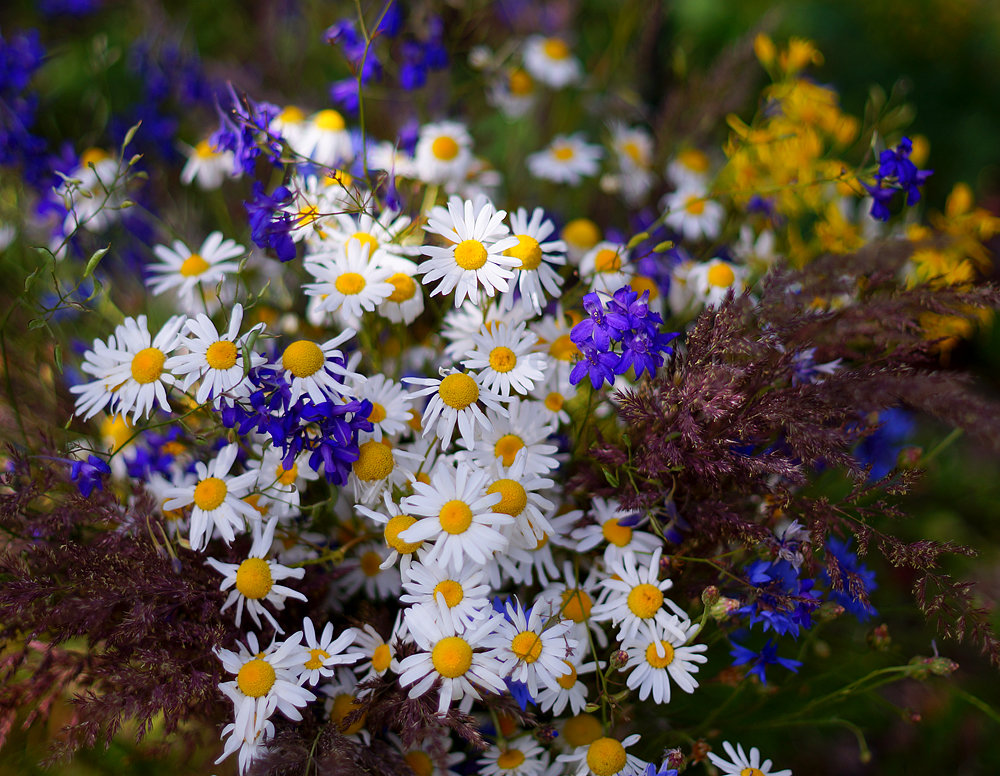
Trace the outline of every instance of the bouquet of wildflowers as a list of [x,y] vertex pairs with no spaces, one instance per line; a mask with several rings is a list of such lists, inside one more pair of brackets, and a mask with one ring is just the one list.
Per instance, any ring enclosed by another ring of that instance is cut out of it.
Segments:
[[[837,93],[808,77],[821,55],[809,42],[756,36],[711,76],[739,73],[722,96],[692,106],[722,139],[622,100],[608,63],[583,58],[572,26],[468,44],[446,19],[380,1],[326,29],[327,57],[342,57],[351,75],[331,86],[329,101],[298,108],[299,94],[252,98],[237,81],[214,84],[176,50],[172,67],[146,49],[139,70],[164,69],[158,118],[186,100],[204,120],[178,143],[147,110],[111,148],[89,147],[64,165],[53,161],[35,128],[38,38],[6,30],[3,41],[5,157],[4,241],[33,268],[4,328],[10,444],[0,494],[0,620],[4,643],[0,735],[53,718],[56,755],[110,741],[122,728],[207,755],[230,772],[530,776],[676,776],[680,771],[735,776],[788,776],[803,753],[761,742],[753,726],[838,725],[856,733],[861,759],[871,756],[858,724],[836,716],[837,703],[892,681],[949,675],[957,666],[949,658],[893,655],[869,555],[912,575],[913,607],[943,636],[971,640],[997,663],[1000,645],[968,583],[952,580],[938,561],[961,544],[896,536],[901,499],[937,452],[905,446],[916,412],[1000,445],[996,406],[942,362],[1000,302],[983,245],[1000,224],[957,186],[943,214],[919,217],[928,143],[905,136],[884,116],[865,124],[840,110]],[[867,655],[870,672],[832,682],[822,675],[824,638]],[[10,363],[14,326],[44,338],[44,363]],[[770,80],[750,112],[746,77],[757,61]]]

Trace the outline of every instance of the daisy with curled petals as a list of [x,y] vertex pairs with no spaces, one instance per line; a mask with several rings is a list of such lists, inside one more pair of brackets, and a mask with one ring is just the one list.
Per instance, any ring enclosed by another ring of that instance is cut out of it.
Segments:
[[265,649],[261,649],[256,634],[248,633],[246,644],[238,644],[239,652],[221,649],[216,652],[226,672],[237,675],[235,680],[221,683],[218,688],[233,701],[235,713],[234,734],[251,738],[255,729],[272,716],[276,709],[294,722],[303,719],[298,709],[315,699],[315,694],[301,687],[296,681],[303,654],[301,643],[302,633],[298,632],[283,642],[273,642]]
[[479,776],[541,776],[548,765],[548,756],[540,745],[529,735],[523,735],[505,742],[502,747],[495,744],[485,751],[477,763]]
[[357,375],[348,369],[344,355],[337,347],[355,336],[354,329],[346,329],[342,333],[320,345],[309,340],[299,340],[288,345],[282,353],[280,364],[269,365],[264,368],[284,373],[285,379],[289,382],[291,389],[290,403],[295,403],[303,394],[308,395],[314,404],[337,400],[338,396],[346,396],[350,392],[344,380],[364,380],[363,376]]
[[686,184],[674,192],[665,196],[662,201],[662,206],[668,213],[663,221],[666,225],[683,236],[686,241],[695,241],[700,239],[715,240],[720,235],[725,212],[723,206],[712,200],[703,186]]
[[347,628],[335,640],[333,624],[327,622],[321,634],[318,638],[311,618],[306,617],[303,622],[304,642],[303,647],[305,659],[300,668],[299,681],[308,685],[314,685],[322,678],[328,678],[334,675],[334,666],[355,663],[359,657],[351,654],[345,654],[345,650],[352,644],[355,638],[355,629]]
[[289,568],[267,558],[272,545],[277,519],[271,519],[261,531],[256,521],[253,526],[254,539],[247,558],[239,564],[223,563],[211,557],[205,562],[225,577],[219,588],[223,591],[233,588],[220,611],[225,610],[235,603],[236,607],[235,625],[240,626],[244,606],[257,627],[261,627],[259,615],[263,615],[279,635],[283,630],[270,612],[264,607],[264,603],[269,603],[278,611],[283,611],[285,599],[290,598],[306,601],[306,596],[291,588],[274,583],[288,578],[301,579],[304,575],[304,568]]
[[233,173],[235,158],[233,152],[227,150],[215,151],[209,139],[203,139],[191,148],[185,147],[188,158],[181,173],[180,178],[182,184],[189,185],[194,181],[203,190],[213,190],[219,188],[226,179],[234,177]]
[[172,357],[166,361],[165,368],[171,371],[179,378],[183,378],[182,389],[186,391],[198,380],[202,381],[196,394],[196,401],[200,404],[233,390],[243,383],[247,372],[265,362],[264,357],[251,351],[249,365],[245,364],[243,350],[251,338],[263,331],[265,323],[258,324],[240,337],[239,333],[243,318],[243,307],[238,302],[233,308],[229,327],[225,335],[221,335],[206,314],[199,314],[196,319],[189,319],[184,326],[184,338],[178,344],[186,348],[188,353]]
[[239,262],[234,259],[247,253],[246,248],[230,239],[224,239],[221,232],[215,231],[208,236],[197,251],[192,251],[180,240],[174,241],[171,247],[160,245],[152,249],[160,262],[147,267],[153,276],[146,281],[153,293],[158,295],[170,289],[176,289],[184,309],[191,312],[202,302],[194,294],[199,284],[204,291],[215,286],[231,274],[239,271]]
[[656,704],[669,703],[671,695],[671,680],[683,691],[690,694],[699,686],[693,675],[699,670],[698,664],[707,662],[707,658],[701,653],[708,649],[706,644],[686,646],[687,641],[699,630],[698,626],[687,621],[680,621],[676,628],[666,630],[655,639],[650,639],[645,633],[624,640],[621,647],[629,657],[625,669],[632,669],[627,681],[629,689],[638,689],[640,701],[651,696]]
[[369,260],[382,262],[386,257],[404,258],[419,253],[419,247],[400,244],[403,239],[412,240],[421,237],[423,229],[409,217],[392,210],[386,210],[376,217],[368,212],[354,213],[334,213],[336,228],[330,230],[330,238],[345,245],[354,242],[369,248]]
[[451,574],[439,564],[413,562],[403,572],[403,587],[407,593],[399,597],[400,601],[430,608],[443,624],[460,633],[479,620],[490,605],[489,598],[492,588],[483,582],[483,570],[477,566],[470,566]]
[[510,289],[501,296],[501,309],[511,309],[518,303],[513,292],[515,287],[520,295],[520,305],[526,314],[540,315],[546,303],[546,294],[552,298],[560,297],[563,279],[553,267],[565,264],[566,243],[560,239],[548,240],[555,231],[553,221],[546,219],[542,208],[535,208],[529,217],[525,208],[520,208],[509,216],[512,233],[519,241],[517,245],[506,250],[507,254],[521,261]]
[[409,452],[399,447],[393,447],[387,438],[380,441],[370,439],[359,444],[358,457],[351,465],[349,480],[352,487],[355,501],[368,505],[375,503],[383,492],[394,487],[401,487],[415,478],[415,469],[420,465],[421,457],[417,454]]
[[[556,716],[560,715],[568,705],[573,714],[578,714],[583,711],[588,702],[588,686],[580,679],[581,675],[594,672],[597,666],[596,662],[577,663],[578,656],[568,656],[565,661],[569,669],[568,673],[559,676],[554,684],[542,688],[536,699],[539,706],[545,713],[550,711]],[[601,663],[601,668],[605,667],[605,663]]]
[[243,774],[248,770],[251,763],[267,751],[266,743],[274,737],[275,730],[273,722],[264,719],[250,731],[245,731],[241,734],[237,733],[235,723],[228,723],[221,732],[221,737],[225,742],[223,753],[214,763],[219,764],[238,749],[239,753],[238,762],[239,773]]
[[410,699],[419,697],[430,691],[437,680],[441,680],[437,714],[444,715],[456,700],[459,710],[467,714],[475,700],[482,700],[481,691],[500,693],[507,688],[501,676],[502,666],[490,653],[477,651],[495,626],[493,617],[487,617],[460,634],[435,619],[426,608],[410,608],[405,611],[406,625],[420,651],[399,661],[399,682],[402,687],[411,686],[408,692]]
[[710,762],[722,771],[722,776],[792,776],[792,772],[789,768],[778,771],[771,770],[772,764],[770,759],[761,762],[759,750],[755,747],[751,747],[748,755],[739,743],[735,748],[727,741],[723,743],[723,747],[730,760],[726,760],[710,751],[708,755]]
[[463,443],[470,448],[478,436],[476,426],[489,431],[491,424],[480,407],[480,403],[500,415],[505,414],[501,404],[502,397],[482,385],[478,377],[456,371],[439,378],[402,378],[405,383],[424,386],[412,394],[413,398],[433,394],[421,419],[423,437],[433,433],[440,439],[444,448],[450,444],[457,424]]
[[471,149],[472,139],[464,125],[458,122],[444,121],[424,125],[420,127],[417,143],[414,151],[416,174],[419,179],[427,183],[435,183],[439,184],[460,182],[466,177],[473,160]]
[[484,642],[484,646],[493,648],[492,654],[500,661],[502,668],[501,675],[510,680],[525,683],[532,697],[537,697],[540,686],[551,686],[557,679],[571,671],[565,659],[578,647],[578,643],[567,636],[570,624],[564,621],[544,620],[537,606],[525,612],[520,603],[507,602],[505,619],[498,618],[494,631]]
[[307,255],[303,267],[317,281],[305,284],[304,289],[308,296],[320,298],[314,309],[318,312],[338,313],[341,320],[350,322],[358,320],[364,311],[372,311],[393,293],[395,287],[386,280],[392,273],[389,269],[369,260],[369,247],[351,239],[343,246],[336,246],[332,252]]
[[581,63],[574,57],[568,45],[562,38],[536,36],[529,37],[526,41],[523,56],[525,68],[531,76],[543,83],[554,88],[561,88],[577,81],[581,74]]
[[573,752],[557,756],[558,762],[575,764],[574,776],[640,776],[647,764],[637,757],[627,753],[626,749],[640,740],[639,734],[633,734],[620,741],[615,738],[599,737],[589,743],[575,748]]
[[480,565],[484,565],[494,552],[506,550],[508,542],[501,530],[515,520],[508,515],[494,512],[490,508],[500,502],[500,493],[487,494],[486,490],[489,480],[488,472],[467,466],[439,465],[431,475],[431,483],[413,482],[413,494],[403,499],[401,506],[408,514],[418,518],[417,522],[398,536],[402,541],[411,542],[433,540],[433,544],[420,559],[425,564],[438,563],[450,571],[460,571],[467,558]]
[[696,300],[701,302],[708,307],[717,307],[731,290],[736,296],[743,292],[748,272],[746,268],[735,265],[718,258],[712,258],[708,262],[694,263],[686,273],[686,285]]
[[235,539],[235,530],[243,530],[245,520],[260,520],[260,515],[252,505],[243,500],[252,488],[257,476],[257,472],[251,471],[232,477],[228,476],[238,452],[238,444],[231,444],[221,449],[215,459],[206,464],[198,461],[195,465],[198,480],[194,486],[172,487],[166,490],[163,509],[174,510],[193,504],[190,522],[189,542],[193,550],[202,551],[217,531],[228,545]]
[[311,116],[305,126],[302,139],[302,145],[306,150],[305,154],[315,163],[329,167],[333,167],[351,161],[355,156],[350,133],[347,128],[343,117],[338,111],[331,109],[324,109]]
[[431,211],[426,231],[441,236],[449,243],[448,247],[424,245],[420,250],[429,258],[418,267],[417,272],[424,275],[423,283],[428,284],[439,281],[430,295],[454,293],[454,304],[458,308],[466,297],[478,304],[480,289],[490,298],[498,291],[508,291],[508,284],[521,260],[503,253],[518,244],[518,239],[510,235],[508,228],[503,222],[507,211],[497,211],[487,199],[481,198],[475,202],[452,196],[448,202],[447,210],[438,206]]
[[393,292],[377,307],[377,313],[394,323],[410,324],[424,311],[423,295],[420,285],[414,278],[417,273],[417,265],[410,261],[391,257],[384,264],[391,272],[385,280],[393,286]]
[[85,421],[107,406],[110,414],[127,415],[131,410],[133,424],[140,416],[147,417],[156,404],[167,413],[171,412],[165,388],[174,385],[176,379],[165,367],[167,356],[178,346],[179,332],[185,321],[184,316],[176,316],[167,321],[155,337],[151,338],[145,314],[134,318],[126,318],[105,343],[95,339],[92,350],[87,351],[80,370],[97,378],[91,382],[70,387],[71,392],[77,394],[75,413],[81,415]]
[[540,354],[531,352],[537,340],[537,335],[527,331],[524,322],[513,327],[503,323],[492,326],[482,326],[474,339],[474,346],[466,352],[467,357],[461,364],[468,369],[477,370],[482,385],[497,392],[501,397],[508,398],[512,391],[523,395],[528,393],[536,383],[544,379],[544,374],[547,364],[545,357]]
[[535,178],[573,185],[579,184],[583,177],[595,176],[599,170],[599,162],[603,154],[602,147],[586,143],[579,133],[569,135],[557,135],[546,149],[529,155],[526,160],[529,170]]
[[617,500],[594,497],[591,501],[591,512],[596,525],[589,524],[573,530],[571,538],[575,540],[578,551],[585,552],[599,545],[603,541],[607,542],[604,553],[605,562],[610,564],[618,561],[631,554],[647,556],[663,543],[654,534],[634,529],[639,517],[621,508]]

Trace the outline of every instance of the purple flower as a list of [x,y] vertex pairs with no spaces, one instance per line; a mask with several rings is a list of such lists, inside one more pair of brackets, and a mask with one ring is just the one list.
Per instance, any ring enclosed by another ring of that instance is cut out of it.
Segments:
[[293,197],[288,187],[278,186],[270,196],[260,182],[255,181],[253,185],[253,200],[244,203],[248,215],[251,228],[251,240],[262,249],[273,249],[280,260],[285,262],[295,258],[296,252],[295,244],[290,235],[294,220],[290,213],[284,212],[281,208],[291,203]]
[[90,453],[86,462],[81,460],[72,461],[70,476],[77,485],[80,492],[85,498],[89,498],[95,487],[103,491],[103,477],[111,473],[110,466],[102,459]]
[[264,102],[256,102],[244,95],[241,99],[229,83],[228,88],[230,103],[225,109],[217,101],[216,108],[221,124],[209,140],[214,149],[232,151],[235,157],[234,172],[253,175],[257,158],[263,153],[272,164],[279,167],[281,156],[281,138],[269,130],[270,125],[280,112],[277,106]]
[[620,359],[616,354],[603,351],[592,344],[584,343],[580,348],[584,357],[576,363],[570,375],[570,383],[575,385],[582,381],[585,376],[589,376],[594,389],[599,389],[605,380],[610,384],[614,383],[615,369]]
[[571,329],[571,340],[579,347],[589,340],[601,350],[608,350],[611,345],[611,340],[618,340],[623,332],[628,326],[628,319],[619,312],[610,312],[606,310],[598,292],[590,292],[583,297],[583,307],[589,316]]
[[905,193],[905,204],[911,207],[921,200],[920,188],[934,171],[928,170],[919,170],[909,157],[912,152],[912,142],[904,136],[895,148],[883,150],[879,158],[879,167],[875,177],[875,185],[863,184],[874,200],[871,212],[872,217],[878,220],[887,221],[890,215],[889,205],[897,191]]
[[[827,552],[834,557],[843,581],[843,591],[830,590],[830,598],[855,616],[859,621],[864,622],[877,614],[877,610],[869,603],[865,603],[858,597],[852,595],[847,577],[849,573],[857,576],[866,594],[877,588],[875,573],[860,562],[857,556],[850,548],[851,540],[843,541],[831,536],[826,543]],[[824,570],[824,576],[827,584],[832,583],[829,576]]]
[[765,668],[769,665],[779,665],[793,672],[797,673],[802,664],[800,661],[782,658],[777,655],[777,646],[769,639],[758,653],[733,641],[730,654],[734,659],[732,665],[737,666],[747,664],[751,665],[749,673],[758,675],[762,683],[766,684]]

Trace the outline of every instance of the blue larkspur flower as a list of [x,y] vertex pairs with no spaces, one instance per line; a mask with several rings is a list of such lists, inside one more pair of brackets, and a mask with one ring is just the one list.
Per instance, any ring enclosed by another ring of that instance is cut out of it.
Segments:
[[285,262],[295,258],[296,248],[290,233],[295,224],[293,217],[290,213],[283,211],[284,207],[292,202],[293,196],[290,190],[284,186],[277,186],[269,196],[260,182],[255,181],[253,185],[253,198],[243,203],[248,214],[252,242],[262,249],[273,249],[280,260]]
[[102,459],[90,453],[86,461],[80,460],[71,461],[70,477],[77,485],[80,492],[85,498],[89,497],[95,488],[103,490],[103,478],[111,473],[110,465]]
[[886,222],[891,214],[890,206],[898,191],[905,196],[905,205],[911,207],[919,202],[921,198],[920,188],[934,171],[928,170],[919,170],[909,157],[912,152],[912,142],[904,136],[896,147],[883,150],[879,157],[879,168],[875,175],[875,184],[862,184],[874,200],[870,213],[873,218]]

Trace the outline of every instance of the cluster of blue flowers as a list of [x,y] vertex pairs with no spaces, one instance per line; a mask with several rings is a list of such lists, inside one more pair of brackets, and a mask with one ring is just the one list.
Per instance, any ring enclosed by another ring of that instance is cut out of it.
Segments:
[[[652,374],[662,365],[664,356],[674,352],[668,343],[676,337],[677,333],[661,333],[658,328],[663,324],[662,316],[649,310],[647,290],[641,297],[629,286],[622,286],[607,300],[598,292],[587,293],[583,298],[583,307],[589,316],[573,327],[570,336],[583,355],[571,371],[570,382],[575,385],[588,375],[594,388],[599,388],[605,380],[612,385],[616,375],[624,374],[634,367],[636,379],[647,371]],[[614,350],[620,343],[621,353]]]
[[264,250],[271,249],[282,262],[286,262],[296,257],[296,247],[290,233],[295,224],[295,220],[290,213],[282,209],[292,202],[293,196],[290,190],[284,186],[277,186],[272,193],[268,194],[260,182],[255,181],[253,185],[253,199],[244,202],[251,230],[251,238],[254,244]]
[[268,128],[280,112],[278,106],[265,102],[257,102],[245,95],[239,97],[230,83],[228,87],[228,105],[224,108],[220,102],[216,104],[220,125],[210,138],[211,147],[217,151],[230,151],[235,154],[234,172],[253,176],[257,160],[263,152],[272,164],[280,166],[282,147],[281,138]]
[[29,183],[39,186],[50,173],[47,157],[47,143],[42,137],[33,134],[38,104],[38,96],[28,88],[35,72],[41,65],[45,52],[40,43],[37,31],[32,30],[6,38],[0,35],[0,166],[19,167],[23,176]]
[[870,215],[877,220],[886,221],[890,218],[890,203],[899,191],[905,193],[906,206],[912,206],[921,200],[920,188],[933,171],[929,170],[919,170],[909,158],[912,151],[912,144],[909,138],[903,137],[895,148],[883,150],[879,158],[879,168],[875,176],[875,185],[863,184],[873,199]]

